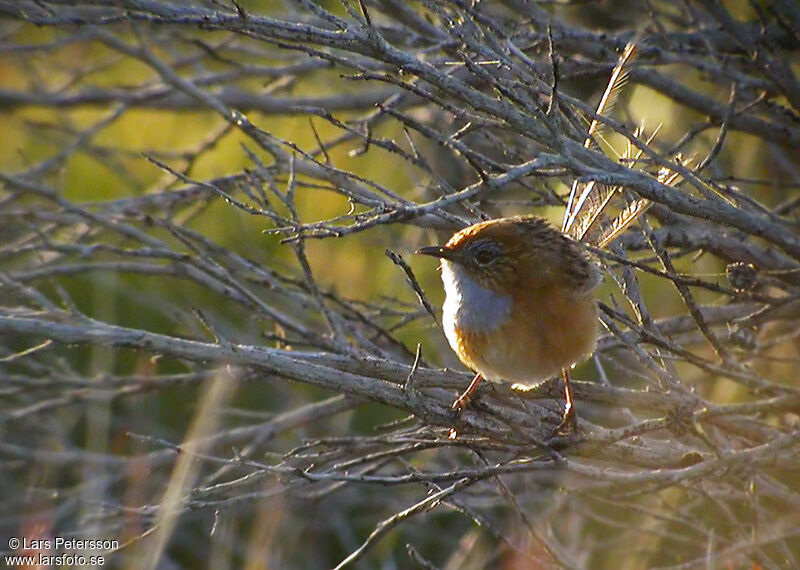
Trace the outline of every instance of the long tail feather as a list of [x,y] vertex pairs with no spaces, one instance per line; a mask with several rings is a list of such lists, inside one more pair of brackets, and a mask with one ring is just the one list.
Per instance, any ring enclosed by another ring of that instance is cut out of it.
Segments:
[[[609,186],[593,181],[582,183],[575,181],[571,188],[562,224],[562,231],[574,239],[602,247],[608,244],[621,234],[652,205],[648,200],[632,198],[621,186]],[[608,113],[612,109],[621,88],[624,84],[636,52],[635,43],[631,42],[626,46],[613,71],[607,86],[597,108],[596,115],[600,116]],[[634,147],[630,139],[621,158],[630,168],[637,168],[643,154],[642,150]],[[593,144],[603,138],[599,135],[604,124],[596,118],[590,124],[584,144],[585,148],[591,148]],[[675,186],[682,180],[681,176],[669,168],[662,168],[657,175],[658,181],[669,186]],[[660,125],[646,140],[646,145],[650,144],[660,129]],[[644,129],[643,124],[633,132],[637,138],[642,136]],[[675,160],[686,165],[679,156]]]
[[[601,225],[598,232],[594,237],[593,241],[597,247],[604,247],[625,231],[628,227],[652,205],[651,201],[644,199],[638,199],[628,202],[622,210],[615,216]],[[680,174],[667,168],[662,168],[657,177],[658,181],[668,186],[674,186],[680,182],[682,178]]]
[[603,248],[627,229],[635,220],[649,208],[652,204],[649,200],[641,199],[630,202],[622,212],[606,227],[603,227],[597,239],[597,247]]
[[[609,81],[598,105],[596,111],[596,115],[601,115],[610,111],[616,102],[618,95],[628,76],[630,63],[633,61],[636,50],[635,42],[631,42],[625,48],[613,70]],[[571,188],[562,224],[562,232],[572,235],[571,228],[575,222],[577,214],[583,209],[587,199],[595,186],[594,182],[590,182],[583,188],[579,198],[578,194],[580,185],[576,180]],[[602,130],[602,123],[595,118],[591,121],[584,144],[587,149],[592,146],[596,136]]]
[[[596,115],[603,115],[611,112],[618,98],[619,93],[626,82],[629,74],[630,68],[629,64],[633,61],[636,53],[636,44],[633,42],[627,44],[623,52],[613,70],[605,91],[600,101],[596,110]],[[603,124],[595,118],[591,122],[584,145],[586,148],[590,148],[593,140],[593,136],[601,130]]]
[[[608,228],[615,224],[624,222],[624,227],[614,232],[615,236],[619,234],[637,217],[647,209],[643,204],[635,208],[629,208],[628,204],[624,204],[620,213],[610,220],[606,219],[602,229],[596,232],[592,239],[588,239],[589,233],[613,199],[621,196],[622,188],[618,186],[608,186],[591,183],[586,186],[579,199],[575,222],[571,229],[570,234],[573,238],[580,241],[597,242],[605,235]],[[640,159],[643,153],[642,149],[635,149],[629,140],[622,158],[632,169]],[[646,144],[650,144],[661,128],[660,124],[647,139]],[[644,131],[643,124],[634,131],[634,136],[640,137]],[[619,218],[631,216],[628,221]]]

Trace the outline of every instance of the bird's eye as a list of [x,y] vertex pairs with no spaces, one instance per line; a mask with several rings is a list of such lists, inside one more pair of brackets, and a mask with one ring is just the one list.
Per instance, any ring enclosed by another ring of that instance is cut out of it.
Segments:
[[478,264],[483,265],[487,265],[493,261],[496,257],[495,253],[487,249],[476,251],[475,258]]

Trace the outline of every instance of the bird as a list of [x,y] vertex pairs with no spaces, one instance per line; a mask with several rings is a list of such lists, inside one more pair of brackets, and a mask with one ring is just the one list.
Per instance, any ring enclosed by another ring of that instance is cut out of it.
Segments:
[[489,220],[472,225],[456,233],[444,245],[421,247],[416,253],[440,258],[442,279],[446,295],[443,307],[442,325],[449,344],[463,363],[476,372],[474,379],[452,406],[456,409],[463,409],[481,379],[531,386],[562,371],[565,382],[566,400],[564,418],[565,425],[574,421],[574,410],[567,370],[593,352],[598,336],[597,307],[593,292],[600,282],[599,270],[579,244],[538,216],[526,215]]
[[[415,253],[440,258],[441,275],[445,290],[442,323],[447,340],[463,364],[476,372],[474,378],[451,407],[462,411],[482,379],[531,386],[560,373],[564,381],[565,403],[563,419],[556,431],[576,426],[569,370],[594,352],[599,333],[598,314],[594,291],[601,281],[599,267],[588,257],[586,244],[602,249],[622,233],[650,207],[650,201],[632,196],[620,186],[575,180],[571,186],[560,230],[536,215],[506,217],[479,222],[458,231],[443,245],[420,247]],[[625,79],[637,45],[631,41],[620,56],[596,110],[597,117],[610,110]],[[596,118],[590,123],[584,143],[585,148],[597,146],[604,125]],[[664,185],[673,186],[681,180],[681,175],[664,166],[653,176]],[[643,153],[629,144],[619,159],[630,168],[635,168]],[[643,124],[633,132],[639,138],[645,130]],[[646,141],[650,144],[658,131],[658,127]],[[679,155],[675,162],[685,165]]]

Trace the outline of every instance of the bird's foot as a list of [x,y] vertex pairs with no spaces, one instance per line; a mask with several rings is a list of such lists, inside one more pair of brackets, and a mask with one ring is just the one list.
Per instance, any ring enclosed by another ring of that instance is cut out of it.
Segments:
[[463,411],[468,405],[472,395],[477,387],[478,383],[483,379],[481,373],[477,373],[464,392],[460,394],[451,406],[451,409],[457,412]]
[[451,405],[450,407],[453,411],[458,412],[462,412],[468,406],[471,399],[471,395],[465,392],[460,395]]
[[577,431],[577,417],[573,406],[569,404],[565,407],[562,420],[555,430],[554,435],[574,435]]

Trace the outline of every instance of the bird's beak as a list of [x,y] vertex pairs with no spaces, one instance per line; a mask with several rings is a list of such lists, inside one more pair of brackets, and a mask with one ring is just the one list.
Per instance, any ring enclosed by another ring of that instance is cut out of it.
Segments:
[[454,261],[457,261],[457,254],[454,250],[441,246],[426,246],[416,250],[415,254],[426,255]]

